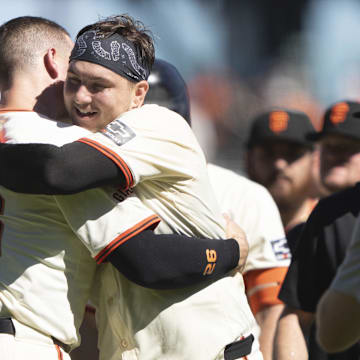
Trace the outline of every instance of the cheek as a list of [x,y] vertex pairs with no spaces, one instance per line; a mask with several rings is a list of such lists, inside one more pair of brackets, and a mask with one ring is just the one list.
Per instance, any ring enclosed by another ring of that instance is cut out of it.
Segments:
[[63,93],[64,98],[64,102],[67,109],[69,112],[71,101],[71,97],[66,91],[66,89]]
[[254,170],[259,178],[265,180],[269,177],[272,172],[272,167],[270,162],[265,161],[262,159],[254,159],[253,166],[254,166]]
[[65,82],[64,84],[63,93],[63,97],[64,95],[65,102],[70,102],[75,93],[73,88],[72,87],[69,83]]
[[295,162],[294,164],[296,167],[296,171],[299,175],[300,176],[309,176],[310,172],[311,173],[313,165],[311,159],[309,158],[303,158],[305,159],[300,159],[299,162]]
[[354,173],[360,177],[360,155],[358,154],[354,156],[353,156],[349,162],[348,164],[349,170],[353,173]]
[[129,110],[130,108],[130,104],[131,102],[129,94],[127,92],[123,92],[117,94],[111,98],[111,106],[115,115],[119,115]]

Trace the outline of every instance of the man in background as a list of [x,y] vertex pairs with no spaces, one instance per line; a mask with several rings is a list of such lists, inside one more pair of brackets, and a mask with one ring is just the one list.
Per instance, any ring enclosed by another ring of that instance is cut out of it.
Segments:
[[261,114],[253,120],[247,142],[246,165],[249,178],[267,188],[278,206],[283,224],[287,232],[296,225],[305,221],[315,205],[317,197],[313,174],[315,166],[313,143],[306,139],[305,135],[314,130],[309,118],[305,113],[284,109],[278,109]]
[[303,227],[297,242],[296,247],[289,270],[283,284],[279,297],[286,305],[279,321],[274,347],[277,360],[297,359],[331,360],[360,359],[360,349],[357,343],[346,351],[330,355],[321,350],[316,342],[314,321],[319,300],[334,278],[337,270],[344,259],[359,212],[359,185],[355,185],[360,179],[360,119],[353,115],[360,110],[360,104],[352,101],[341,101],[334,104],[327,109],[324,115],[323,127],[321,131],[309,133],[307,139],[318,142],[320,151],[320,177],[323,187],[333,194],[320,200]]

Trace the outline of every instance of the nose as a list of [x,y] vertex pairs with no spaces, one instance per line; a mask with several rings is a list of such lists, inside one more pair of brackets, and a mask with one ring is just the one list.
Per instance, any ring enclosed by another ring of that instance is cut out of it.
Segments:
[[274,162],[274,165],[276,169],[281,170],[287,167],[288,163],[287,160],[282,157],[277,157]]
[[86,87],[87,86],[81,85],[80,85],[77,90],[75,94],[74,100],[77,105],[87,105],[91,103],[91,94]]

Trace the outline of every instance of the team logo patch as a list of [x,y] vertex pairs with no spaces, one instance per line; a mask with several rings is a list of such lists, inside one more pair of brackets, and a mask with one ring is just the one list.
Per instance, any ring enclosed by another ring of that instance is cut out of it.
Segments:
[[338,124],[344,122],[348,113],[350,109],[348,104],[344,102],[337,104],[331,109],[330,119],[333,124]]
[[274,111],[270,113],[269,118],[269,126],[270,130],[276,133],[281,132],[286,130],[288,126],[289,116],[287,112],[283,111]]
[[132,139],[136,136],[135,132],[133,130],[118,119],[112,122],[105,127],[105,129],[101,131],[103,134],[109,138],[115,143],[120,146],[124,144]]
[[283,260],[290,259],[291,257],[290,249],[289,249],[286,238],[280,238],[282,239],[271,240],[271,243],[274,254],[277,260]]

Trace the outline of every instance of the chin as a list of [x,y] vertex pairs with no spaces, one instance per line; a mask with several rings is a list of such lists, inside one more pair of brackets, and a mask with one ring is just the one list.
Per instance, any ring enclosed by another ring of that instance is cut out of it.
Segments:
[[271,194],[276,202],[283,203],[284,203],[288,202],[290,197],[291,193],[284,191],[278,191],[274,192],[271,192]]
[[278,181],[274,183],[269,187],[269,191],[274,195],[272,196],[283,197],[288,196],[292,191],[292,187],[290,183],[287,181]]
[[327,181],[323,181],[323,183],[322,183],[325,188],[332,193],[334,193],[343,190],[352,186],[352,185],[345,182],[333,181],[329,181],[329,180]]

